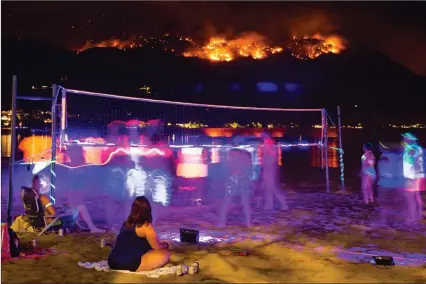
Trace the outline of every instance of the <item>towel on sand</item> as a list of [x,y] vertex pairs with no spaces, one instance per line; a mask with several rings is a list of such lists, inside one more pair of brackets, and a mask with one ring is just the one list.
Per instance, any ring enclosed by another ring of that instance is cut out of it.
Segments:
[[20,233],[25,231],[26,232],[35,232],[33,227],[29,225],[29,224],[22,215],[16,217],[11,226],[11,229],[16,232]]
[[150,271],[139,272],[135,272],[124,270],[113,270],[109,268],[107,261],[102,261],[98,262],[78,262],[78,266],[90,269],[94,269],[98,271],[112,271],[126,273],[130,273],[139,275],[143,275],[152,278],[158,278],[162,275],[166,275],[175,274],[178,266],[174,266],[166,267],[161,268]]

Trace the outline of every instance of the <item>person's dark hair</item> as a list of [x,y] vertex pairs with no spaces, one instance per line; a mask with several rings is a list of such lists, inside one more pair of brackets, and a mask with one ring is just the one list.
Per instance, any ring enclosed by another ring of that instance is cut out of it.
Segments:
[[127,227],[134,227],[132,226],[140,227],[145,224],[147,224],[152,223],[152,219],[151,206],[147,198],[143,196],[138,196],[140,197],[136,197],[135,201],[133,202],[130,214],[127,219],[124,223],[123,225]]
[[367,150],[368,151],[372,151],[372,147],[371,143],[365,143],[363,146],[363,148]]
[[40,182],[41,180],[41,176],[38,174],[34,176],[32,180],[32,187],[34,184],[34,182]]

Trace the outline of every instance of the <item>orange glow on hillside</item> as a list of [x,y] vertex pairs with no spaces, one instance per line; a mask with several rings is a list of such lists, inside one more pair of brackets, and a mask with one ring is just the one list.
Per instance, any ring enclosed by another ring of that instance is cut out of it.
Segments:
[[341,37],[335,35],[333,36],[323,36],[319,34],[312,35],[314,36],[293,37],[293,41],[290,43],[289,48],[293,56],[299,59],[314,59],[324,54],[331,53],[338,54],[346,48],[345,40]]
[[[283,52],[285,48],[282,46],[269,44],[269,40],[264,36],[253,32],[248,32],[230,39],[223,36],[214,36],[208,39],[204,44],[200,45],[196,44],[195,40],[189,37],[185,37],[177,36],[175,42],[171,42],[168,34],[158,38],[152,37],[145,38],[141,37],[128,40],[121,40],[115,38],[98,42],[89,41],[77,49],[77,53],[93,48],[114,48],[123,50],[148,46],[154,47],[186,57],[194,57],[207,60],[214,62],[227,62],[242,58],[263,59],[275,54]],[[293,56],[299,59],[314,59],[324,54],[331,53],[338,54],[346,48],[347,43],[341,36],[335,35],[326,36],[319,34],[315,34],[311,36],[294,36],[287,46],[287,48]],[[182,53],[178,51],[173,45],[177,42],[185,42],[189,47]]]
[[262,36],[256,33],[246,33],[241,36],[231,40],[227,40],[223,37],[218,37],[220,36],[210,38],[208,42],[202,48],[193,48],[183,53],[183,56],[188,57],[196,57],[213,61],[224,61],[228,62],[237,58],[246,57],[256,59],[261,59],[265,58],[269,55],[278,53],[283,51],[283,47],[274,46],[270,46],[266,43],[266,39]]

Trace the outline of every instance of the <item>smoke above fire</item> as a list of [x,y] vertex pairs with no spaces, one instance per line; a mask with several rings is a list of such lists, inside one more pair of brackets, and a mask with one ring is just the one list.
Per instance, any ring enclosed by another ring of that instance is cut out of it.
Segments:
[[273,55],[288,50],[296,59],[314,59],[324,54],[332,53],[337,54],[346,48],[347,44],[345,40],[340,36],[336,35],[325,36],[320,34],[316,34],[309,36],[294,36],[286,45],[271,45],[266,37],[258,33],[252,32],[247,32],[232,38],[217,35],[210,37],[207,41],[202,44],[197,44],[193,38],[178,36],[172,38],[178,41],[184,42],[186,46],[182,49],[177,47],[169,34],[166,34],[159,38],[152,37],[146,38],[142,37],[134,38],[127,40],[112,39],[98,42],[87,42],[81,47],[77,49],[78,53],[95,47],[102,48],[116,48],[122,50],[151,46],[152,48],[159,47],[166,51],[175,53],[185,57],[194,57],[215,62],[228,62],[240,58],[263,59]]

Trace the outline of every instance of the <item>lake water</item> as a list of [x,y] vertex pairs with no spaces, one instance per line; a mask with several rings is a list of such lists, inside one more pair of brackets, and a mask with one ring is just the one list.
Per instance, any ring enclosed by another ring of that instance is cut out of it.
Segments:
[[[368,142],[372,143],[374,147],[378,145],[379,141],[384,142],[394,142],[396,143],[400,141],[400,134],[405,130],[401,129],[383,129],[378,130],[354,129],[343,129],[343,148],[345,152],[344,156],[345,174],[349,177],[357,175],[360,165],[360,158],[362,154],[362,144]],[[300,150],[293,147],[291,150],[283,152],[283,165],[292,169],[302,169],[310,167],[321,167],[321,162],[320,151],[316,148],[306,149]],[[11,135],[7,133],[2,133],[1,138],[1,158],[10,157]],[[339,168],[339,156],[337,151],[329,149],[329,168]],[[416,129],[412,131],[419,139],[421,144],[426,140],[426,129]],[[330,139],[329,146],[338,147],[336,139]],[[23,158],[21,153],[18,149],[17,154],[17,159]],[[18,136],[19,141],[24,136]]]

